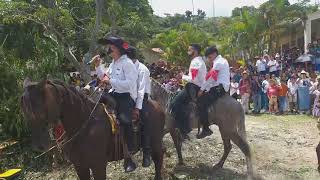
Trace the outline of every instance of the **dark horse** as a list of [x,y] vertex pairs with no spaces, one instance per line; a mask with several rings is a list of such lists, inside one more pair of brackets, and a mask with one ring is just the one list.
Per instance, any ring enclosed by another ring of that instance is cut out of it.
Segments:
[[[65,143],[62,148],[74,166],[78,175],[81,180],[86,180],[90,179],[90,168],[92,172],[95,180],[102,180],[106,179],[106,166],[108,162],[119,160],[123,158],[123,146],[119,145],[119,151],[114,150],[116,145],[112,131],[112,124],[110,121],[111,116],[107,114],[103,105],[94,103],[94,102],[80,93],[74,88],[59,81],[54,81],[44,80],[38,83],[25,80],[24,85],[24,92],[21,101],[21,106],[25,116],[31,129],[32,141],[32,145],[34,149],[43,152],[53,146],[50,139],[50,127],[54,127],[59,121],[63,124],[65,131]],[[151,151],[152,158],[155,164],[155,179],[162,179],[161,174],[163,159],[162,138],[164,126],[164,120],[165,116],[159,105],[154,101],[149,100],[147,104],[150,113],[147,114],[147,120],[151,121],[150,125],[151,131]]]
[[[245,119],[244,112],[240,103],[230,96],[226,95],[217,100],[218,101],[214,105],[209,108],[209,119],[210,123],[218,126],[223,141],[224,147],[224,152],[221,160],[213,167],[218,168],[222,168],[226,159],[232,148],[231,141],[239,147],[246,157],[248,174],[252,177],[253,173],[250,149],[246,139],[245,123]],[[153,80],[152,83],[152,92],[151,94],[154,99],[158,101],[163,108],[166,109],[167,114],[166,123],[166,127],[169,131],[173,139],[178,156],[179,164],[183,164],[183,159],[181,149],[183,140],[176,127],[175,122],[170,113],[168,109],[168,105],[175,95],[174,93],[169,92],[162,88],[161,84]],[[194,103],[190,103],[186,107],[185,113],[189,114],[191,126],[189,127],[197,128],[197,113],[195,113],[195,108]]]

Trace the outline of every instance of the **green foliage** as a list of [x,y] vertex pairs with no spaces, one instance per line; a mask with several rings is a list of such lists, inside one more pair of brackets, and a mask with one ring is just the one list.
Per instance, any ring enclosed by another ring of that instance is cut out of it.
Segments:
[[197,43],[201,45],[203,49],[204,49],[210,45],[214,45],[212,40],[207,33],[195,27],[190,24],[181,24],[177,29],[173,29],[163,33],[158,34],[152,42],[152,47],[159,47],[163,49],[164,51],[164,55],[163,53],[164,58],[176,64],[185,65],[189,64],[189,58],[187,54],[187,50],[190,44],[193,43]]

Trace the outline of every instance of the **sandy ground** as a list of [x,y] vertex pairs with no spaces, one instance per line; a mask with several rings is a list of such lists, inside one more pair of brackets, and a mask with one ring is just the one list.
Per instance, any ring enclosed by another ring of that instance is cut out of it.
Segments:
[[[260,116],[246,116],[247,137],[252,151],[255,171],[257,179],[275,180],[288,179],[305,179],[307,180],[320,179],[320,174],[316,171],[317,163],[315,148],[320,139],[318,130],[316,126],[316,121],[307,116],[300,115],[296,116],[283,116],[264,115]],[[183,153],[186,166],[178,166],[174,147],[170,135],[165,135],[164,142],[169,156],[165,156],[164,161],[164,170],[163,172],[165,179],[247,179],[245,159],[239,148],[234,145],[223,169],[215,171],[212,167],[214,163],[218,162],[223,152],[223,147],[219,132],[216,126],[212,126],[213,135],[202,140],[195,139],[196,130],[191,133],[191,141],[187,141],[183,146]],[[107,175],[108,179],[152,179],[154,175],[154,166],[147,168],[141,168],[141,153],[135,157],[139,167],[134,173],[124,174],[122,167],[122,162],[118,163],[110,163],[107,168]],[[72,166],[66,165],[52,171],[39,172],[38,170],[28,171],[24,177],[26,179],[77,179]]]

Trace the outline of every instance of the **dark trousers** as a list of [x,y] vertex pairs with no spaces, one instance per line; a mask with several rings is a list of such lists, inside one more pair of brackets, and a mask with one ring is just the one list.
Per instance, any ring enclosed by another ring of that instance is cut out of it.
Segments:
[[144,97],[142,108],[140,112],[141,126],[142,131],[141,136],[141,142],[144,154],[145,153],[150,153],[151,147],[150,148],[151,140],[150,132],[151,128],[151,125],[147,118],[146,119],[146,114],[151,111],[147,105],[148,97],[149,97],[148,94],[145,94]]
[[209,92],[203,94],[198,100],[198,111],[200,119],[200,121],[204,128],[209,128],[208,113],[208,107],[216,102],[218,98],[219,98],[226,94],[226,93],[222,85],[218,85],[220,86],[212,87]]
[[180,91],[177,96],[173,99],[171,103],[170,108],[174,117],[176,126],[183,134],[187,134],[192,130],[190,126],[189,115],[189,113],[187,109],[187,105],[192,101],[196,102],[197,94],[200,89],[201,88],[196,85],[191,83],[188,83],[183,90]]
[[115,109],[116,111],[116,115],[120,123],[120,127],[121,129],[124,133],[124,137],[125,137],[129,152],[131,152],[134,150],[133,139],[133,134],[134,136],[132,125],[132,111],[134,107],[135,104],[129,93],[120,93],[112,92],[108,94],[110,95],[115,99],[116,103]]

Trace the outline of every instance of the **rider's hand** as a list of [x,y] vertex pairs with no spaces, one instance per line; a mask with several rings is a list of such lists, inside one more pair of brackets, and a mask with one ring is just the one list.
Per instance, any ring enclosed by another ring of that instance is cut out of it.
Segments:
[[199,90],[198,95],[198,97],[201,97],[203,95],[203,91],[201,90]]
[[93,57],[92,60],[94,63],[95,67],[98,67],[100,64],[101,60],[100,55],[97,55]]
[[139,120],[140,113],[139,109],[135,108],[132,112],[132,118],[134,122]]
[[105,84],[109,84],[110,83],[110,79],[106,74],[101,81],[101,82]]

